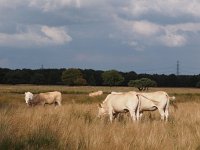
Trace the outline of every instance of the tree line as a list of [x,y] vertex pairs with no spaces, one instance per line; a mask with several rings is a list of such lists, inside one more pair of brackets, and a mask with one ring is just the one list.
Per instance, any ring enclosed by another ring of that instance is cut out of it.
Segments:
[[[114,70],[104,71],[100,70],[84,69],[77,69],[73,68],[65,69],[64,68],[58,69],[16,69],[0,68],[0,84],[27,84],[50,85],[81,85],[100,86],[104,86],[102,85],[109,86],[132,86],[136,83],[143,78],[149,79],[156,83],[148,83],[153,85],[151,86],[166,87],[200,87],[200,75],[181,75],[177,76],[173,74],[168,75],[162,74],[138,74],[134,71],[128,72],[121,72]],[[147,82],[144,79],[142,80]]]

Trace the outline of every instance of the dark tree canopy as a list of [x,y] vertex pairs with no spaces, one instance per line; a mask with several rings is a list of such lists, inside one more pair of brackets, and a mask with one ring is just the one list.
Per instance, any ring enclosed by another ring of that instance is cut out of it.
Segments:
[[4,78],[5,82],[8,82],[12,84],[21,84],[19,83],[23,84],[26,83],[27,80],[30,80],[30,76],[29,73],[23,70],[20,70],[18,69],[14,71],[10,71],[6,73]]
[[197,88],[200,88],[200,81],[198,81],[196,85]]
[[[127,86],[130,80],[138,80],[142,78],[147,78],[152,80],[156,82],[158,87],[198,87],[197,84],[200,80],[200,75],[181,75],[177,76],[173,74],[168,75],[162,74],[138,74],[133,71],[129,72],[119,72],[114,70],[108,71],[94,70],[90,69],[76,69],[74,70],[79,70],[77,74],[79,75],[75,74],[76,79],[72,73],[72,78],[75,78],[74,83],[71,84],[74,85],[83,85],[88,84],[86,85],[100,86],[105,85],[112,86],[116,85],[123,86]],[[56,85],[61,85],[65,84],[62,80],[62,75],[64,71],[66,71],[67,70],[62,68],[60,69],[34,69],[36,70],[28,69],[14,69],[0,68],[0,84],[33,84]],[[108,74],[112,74],[114,75],[110,75],[109,80],[107,80],[103,79],[103,73],[107,74],[107,73],[108,72],[112,72]],[[77,79],[77,76],[81,78]],[[73,73],[73,68],[72,71]]]
[[113,86],[120,85],[124,80],[123,76],[118,72],[115,70],[108,70],[110,71],[106,71],[102,74],[103,82],[105,85]]
[[69,68],[71,69],[65,69],[67,70],[63,71],[62,76],[62,80],[64,84],[69,85],[85,85],[87,84],[85,78],[84,80],[82,72],[78,69],[74,68]]
[[90,69],[86,69],[88,70],[82,70],[82,73],[84,77],[85,80],[86,78],[86,80],[89,85],[93,85],[93,86],[97,85],[96,81],[97,83],[97,77],[94,70]]
[[30,81],[32,82],[30,83],[40,84],[44,84],[45,78],[43,74],[39,73],[34,73],[36,74],[32,74],[34,75],[32,76]]

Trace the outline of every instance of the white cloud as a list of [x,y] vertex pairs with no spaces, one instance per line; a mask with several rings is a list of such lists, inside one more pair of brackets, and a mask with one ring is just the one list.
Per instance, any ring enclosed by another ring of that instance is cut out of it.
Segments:
[[194,36],[194,35],[199,37],[200,39],[200,23],[193,23],[171,24],[158,24],[144,20],[132,21],[122,20],[121,17],[118,21],[119,29],[122,33],[117,35],[119,36],[123,36],[124,37],[119,37],[124,41],[126,38],[126,42],[123,42],[130,46],[135,48],[135,50],[141,49],[142,46],[142,51],[146,47],[152,46],[155,45],[163,45],[169,47],[180,47],[193,42],[190,37]]
[[72,39],[66,32],[64,29],[60,28],[53,27],[43,26],[41,29],[42,32],[50,39],[55,43],[58,44],[63,44],[67,42],[70,42]]
[[170,47],[179,47],[184,46],[187,42],[187,40],[184,36],[176,34],[169,33],[167,34],[160,37],[160,38],[164,45]]
[[176,24],[163,26],[163,30],[165,31],[165,34],[161,36],[161,40],[164,44],[165,45],[171,47],[178,47],[186,45],[188,42],[192,42],[193,41],[189,41],[192,32],[194,34],[199,34],[200,28],[200,23],[184,23],[182,24]]
[[132,0],[127,1],[105,0],[13,0],[0,0],[0,8],[16,8],[20,6],[32,7],[33,8],[38,8],[42,10],[47,12],[50,11],[54,11],[62,9],[73,8],[71,7],[77,8],[86,7],[95,8],[101,10],[103,5],[104,8],[107,7],[109,11],[111,10],[116,13],[120,13],[122,12],[128,15],[131,15],[136,17],[144,15],[151,13],[167,16],[174,17],[189,15],[196,17],[200,17],[200,1],[198,0],[191,0],[193,1],[185,0]]
[[131,41],[123,41],[122,43],[126,45],[128,45],[133,48],[134,48],[134,50],[138,51],[142,51],[146,48],[144,47],[146,46],[139,44],[139,42],[133,40]]
[[166,29],[172,32],[182,31],[183,32],[192,32],[196,33],[196,32],[200,31],[200,23],[193,23],[192,22],[188,23],[176,24],[170,25],[166,25]]
[[[110,6],[110,1],[113,1],[111,0],[44,0],[30,0],[28,4],[28,7],[35,8],[37,8],[45,12],[50,12],[63,11],[63,10],[65,11],[70,8],[81,9],[79,8],[84,8],[88,9],[84,11],[86,11],[91,9],[95,9],[98,13],[98,10],[101,10],[106,8],[111,8],[112,6],[111,4]],[[108,10],[110,9],[106,9]]]
[[[105,7],[106,6],[110,7],[110,1],[113,1],[111,0],[100,0],[102,1],[96,0],[13,0],[0,0],[0,8],[15,8],[23,6],[32,8],[36,8],[41,10],[45,12],[54,11],[65,9],[65,10],[69,8],[79,8],[84,7],[91,8],[96,7],[98,10],[98,7],[103,6]],[[102,9],[101,7],[100,9]]]
[[36,0],[30,0],[28,6],[30,7],[37,8],[41,9],[41,10],[46,12],[60,10],[60,9],[73,8],[79,8],[85,6],[90,7],[95,6],[98,2],[98,4],[103,2],[99,1],[87,0],[50,0],[46,1]]
[[13,0],[15,1],[11,0],[0,0],[0,8],[16,8],[23,5],[27,5],[29,0]]
[[38,8],[44,11],[51,11],[68,7],[75,7],[79,8],[81,4],[80,0],[13,0],[15,1],[11,0],[0,0],[0,8],[16,8],[22,6],[30,7],[34,8]]
[[[165,45],[170,47],[181,46],[190,43],[190,39],[191,33],[199,34],[200,28],[200,23],[193,23],[194,17],[200,17],[200,1],[196,0],[189,1],[187,0],[166,0],[162,1],[154,0],[131,0],[127,1],[105,0],[97,1],[99,0],[17,0],[13,1],[9,0],[0,0],[0,8],[5,7],[16,8],[20,6],[26,6],[25,11],[29,10],[31,6],[31,15],[34,16],[32,20],[26,19],[28,18],[18,17],[23,21],[23,18],[27,24],[34,22],[37,22],[37,16],[32,15],[36,8],[36,11],[41,11],[40,13],[44,14],[50,18],[47,14],[55,14],[58,24],[71,23],[77,23],[81,26],[84,22],[88,29],[87,31],[81,28],[77,29],[79,27],[71,25],[73,29],[72,33],[76,36],[81,33],[83,35],[89,35],[93,31],[89,29],[95,30],[95,34],[91,34],[91,36],[101,36],[104,34],[99,34],[101,28],[110,31],[108,37],[114,39],[121,39],[126,42],[129,46],[141,49],[153,45]],[[8,41],[12,43],[19,43],[37,45],[46,45],[47,43],[54,44],[64,44],[70,42],[72,39],[70,35],[66,32],[64,28],[54,27],[50,27],[43,25],[37,30],[33,29],[17,32],[12,34],[0,33],[0,44],[6,44],[10,45]],[[180,16],[184,16],[189,14],[192,19],[186,23],[178,24],[167,23],[167,19],[170,18],[177,17],[177,22],[181,22]],[[162,17],[167,18],[165,22],[161,21],[165,19],[159,20],[152,15],[152,13]],[[41,20],[44,18],[40,18],[38,24],[45,24]],[[46,21],[50,24],[57,22]],[[80,10],[72,9],[69,8],[80,8]],[[0,15],[2,16],[6,19],[6,15]],[[149,13],[153,19],[149,18]],[[65,15],[69,10],[69,14]],[[13,21],[8,20],[9,23]],[[5,12],[0,14],[6,14]],[[94,29],[98,28],[98,30]]]
[[9,46],[23,47],[26,46],[38,46],[55,45],[59,45],[67,43],[71,41],[72,39],[66,32],[63,28],[50,27],[46,26],[41,26],[37,27],[33,26],[29,26],[25,31],[20,31],[16,33],[12,34],[2,33],[0,33],[0,45]]
[[157,34],[160,30],[160,26],[156,24],[146,21],[134,21],[132,22],[133,32],[134,32],[141,35],[146,36],[151,36]]
[[46,1],[38,0],[33,0],[29,2],[29,7],[34,7],[42,9],[44,11],[50,11],[64,8],[69,6],[74,7],[75,7],[79,8],[80,6],[80,0],[50,0]]
[[194,0],[190,1],[186,0],[166,0],[162,1],[154,0],[131,0],[127,5],[123,6],[123,9],[125,13],[131,14],[134,16],[140,16],[145,14],[152,13],[160,14],[173,17],[182,16],[183,16],[186,14],[191,15],[196,17],[200,17],[200,1],[198,0]]

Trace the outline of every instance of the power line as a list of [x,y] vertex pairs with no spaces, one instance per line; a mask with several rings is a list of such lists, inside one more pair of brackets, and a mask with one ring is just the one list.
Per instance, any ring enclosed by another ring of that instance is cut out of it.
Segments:
[[43,70],[44,68],[43,64],[42,64],[40,69]]
[[180,67],[179,69],[180,65],[178,60],[177,63],[177,74],[176,72],[177,76],[181,73],[179,71]]

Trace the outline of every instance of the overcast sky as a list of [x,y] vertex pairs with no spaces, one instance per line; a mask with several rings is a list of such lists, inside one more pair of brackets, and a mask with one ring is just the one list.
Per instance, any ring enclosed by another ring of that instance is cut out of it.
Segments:
[[0,0],[0,67],[14,68],[26,68],[37,69],[42,65],[46,68],[69,68],[73,67],[85,69],[106,70],[115,69],[121,71],[135,71],[138,73],[163,73],[165,74],[176,73],[176,64],[178,59],[180,63],[180,74],[200,74],[200,0],[102,0]]

